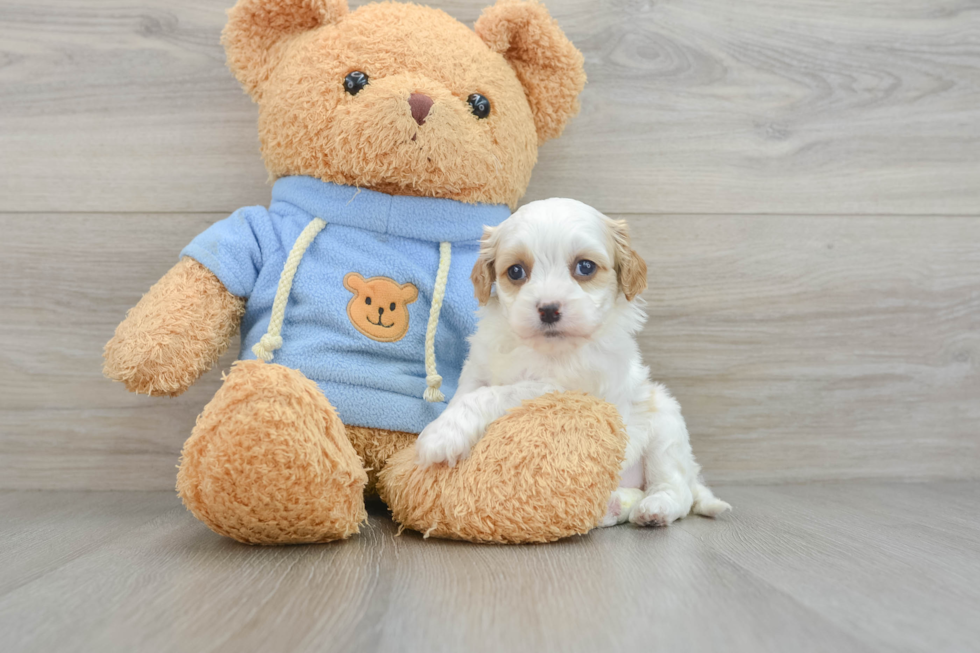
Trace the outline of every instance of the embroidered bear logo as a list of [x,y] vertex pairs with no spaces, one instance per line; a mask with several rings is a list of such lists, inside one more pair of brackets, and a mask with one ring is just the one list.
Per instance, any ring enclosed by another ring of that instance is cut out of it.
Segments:
[[394,342],[402,339],[409,330],[409,314],[407,305],[417,300],[418,288],[410,283],[400,284],[387,277],[373,277],[366,280],[358,273],[352,272],[345,276],[343,282],[346,289],[355,294],[347,306],[347,315],[354,327],[365,336],[379,342]]

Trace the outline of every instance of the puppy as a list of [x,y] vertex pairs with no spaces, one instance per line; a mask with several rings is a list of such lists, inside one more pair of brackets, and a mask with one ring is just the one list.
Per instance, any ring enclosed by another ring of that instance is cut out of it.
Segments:
[[453,464],[466,457],[490,423],[522,402],[552,391],[581,390],[615,404],[626,426],[628,440],[620,487],[612,495],[603,527],[629,521],[639,525],[664,526],[692,512],[713,517],[731,508],[702,483],[679,405],[664,386],[651,382],[634,337],[647,319],[638,296],[646,287],[646,263],[631,249],[626,221],[613,221],[591,207],[571,199],[553,199],[528,203],[496,228],[487,228],[471,278],[482,309],[457,391],[444,413],[424,429],[417,441],[418,465]]

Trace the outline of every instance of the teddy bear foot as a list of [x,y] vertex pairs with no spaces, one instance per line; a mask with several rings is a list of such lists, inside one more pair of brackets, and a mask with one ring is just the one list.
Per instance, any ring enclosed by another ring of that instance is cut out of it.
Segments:
[[618,412],[611,404],[581,393],[552,393],[528,402],[494,422],[466,459],[454,466],[438,465],[422,469],[416,466],[414,445],[392,456],[379,476],[379,492],[399,524],[430,536],[479,542],[519,543],[552,541],[572,535],[583,534],[597,526],[605,515],[611,493],[618,485],[627,440]]
[[187,509],[215,532],[249,544],[317,543],[346,538],[355,533],[366,518],[363,495],[367,477],[362,464],[346,436],[345,429],[334,410],[315,383],[296,370],[255,360],[236,362],[213,399],[207,404],[183,450],[176,488]]

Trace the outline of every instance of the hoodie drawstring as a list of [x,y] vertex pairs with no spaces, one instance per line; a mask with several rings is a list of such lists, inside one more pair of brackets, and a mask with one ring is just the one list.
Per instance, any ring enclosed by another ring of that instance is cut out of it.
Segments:
[[273,304],[268,331],[252,348],[252,352],[259,358],[267,362],[271,362],[274,356],[273,352],[281,347],[283,343],[281,332],[284,319],[284,313],[297,268],[304,254],[314,239],[327,224],[325,220],[318,217],[312,220],[303,230],[294,244],[286,260],[283,271],[280,277]]
[[[306,251],[314,239],[326,227],[327,222],[317,216],[303,230],[292,247],[284,265],[274,299],[268,330],[252,348],[252,352],[260,359],[266,362],[272,362],[275,351],[282,347],[283,341],[281,334],[286,306],[297,269]],[[426,387],[423,396],[427,402],[436,403],[445,401],[445,396],[440,390],[442,379],[437,370],[435,351],[435,338],[447,284],[451,258],[451,242],[441,242],[439,264],[434,285],[433,296],[425,338],[425,353]]]
[[441,242],[439,264],[435,281],[432,301],[426,333],[425,342],[426,389],[423,396],[427,402],[436,403],[445,401],[445,396],[440,390],[442,378],[437,371],[435,352],[435,338],[440,314],[445,294],[451,260],[451,242]]

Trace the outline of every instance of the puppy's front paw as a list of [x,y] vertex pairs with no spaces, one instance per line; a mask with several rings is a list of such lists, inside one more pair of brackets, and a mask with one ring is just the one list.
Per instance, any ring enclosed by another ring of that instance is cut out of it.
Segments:
[[679,500],[673,493],[666,491],[659,491],[642,499],[633,509],[629,516],[629,521],[639,526],[667,526],[678,519],[685,516],[689,509],[685,509]]
[[474,430],[467,422],[464,415],[459,415],[452,411],[448,410],[427,426],[419,436],[416,444],[417,464],[421,467],[427,467],[434,464],[446,463],[451,467],[468,456],[471,444],[475,439],[472,432]]

